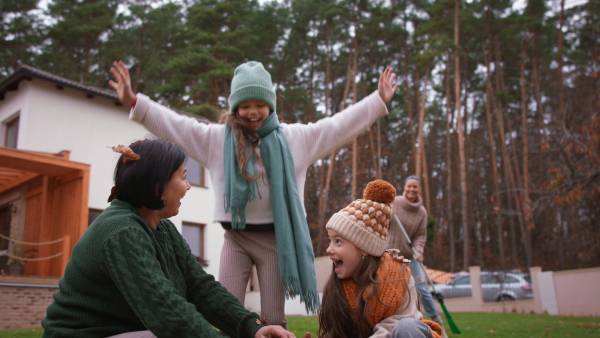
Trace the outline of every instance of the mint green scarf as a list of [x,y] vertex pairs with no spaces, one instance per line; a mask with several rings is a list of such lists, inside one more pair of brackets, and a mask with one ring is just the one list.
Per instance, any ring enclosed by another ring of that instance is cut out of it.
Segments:
[[[280,274],[286,298],[290,293],[292,298],[297,294],[305,305],[307,312],[317,313],[320,307],[316,281],[312,244],[304,211],[298,191],[293,160],[286,137],[280,126],[277,114],[272,112],[257,131],[261,138],[260,151],[270,186],[271,200],[273,212]],[[235,136],[228,123],[226,123],[224,146],[225,192],[225,212],[231,212],[232,218],[231,225],[233,230],[245,230],[245,209],[248,202],[256,197],[257,187],[257,182],[244,179],[240,172],[236,154],[237,150]],[[248,175],[255,176],[255,155],[248,146],[245,154],[251,158],[246,167]]]

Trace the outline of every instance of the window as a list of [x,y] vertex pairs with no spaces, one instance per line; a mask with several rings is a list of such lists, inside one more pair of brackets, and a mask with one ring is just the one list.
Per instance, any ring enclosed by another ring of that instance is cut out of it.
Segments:
[[13,119],[6,123],[6,131],[4,143],[5,146],[11,148],[15,148],[17,147],[17,143],[19,124],[19,117],[17,117]]
[[194,159],[189,157],[186,164],[187,172],[187,179],[190,184],[196,186],[205,187],[204,176],[204,168],[199,162]]
[[[9,246],[9,240],[7,239],[10,235],[11,214],[10,210],[11,208],[7,205],[0,207],[0,233],[3,237],[0,238],[0,252],[8,252]],[[9,257],[2,254],[0,254],[0,268],[3,268],[8,262]]]
[[95,209],[89,209],[88,214],[88,226],[92,224],[95,219],[103,212],[103,210]]
[[[5,237],[10,237],[10,232],[11,214],[9,206],[8,205],[0,207],[0,233]],[[4,238],[0,238],[0,250],[7,250],[9,246],[9,241]]]
[[470,276],[463,276],[465,277],[461,277],[454,280],[453,284],[456,285],[469,285],[471,284],[470,280]]
[[186,241],[190,247],[192,253],[196,258],[197,261],[203,266],[208,266],[209,262],[205,259],[204,252],[204,225],[194,223],[184,222],[182,226],[182,236]]
[[495,276],[491,275],[481,275],[481,284],[493,284],[497,283]]

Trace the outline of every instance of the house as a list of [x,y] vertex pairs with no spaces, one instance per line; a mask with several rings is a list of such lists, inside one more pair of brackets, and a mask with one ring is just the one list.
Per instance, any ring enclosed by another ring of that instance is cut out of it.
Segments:
[[[109,205],[107,201],[113,182],[113,172],[119,155],[109,148],[148,137],[149,133],[144,127],[128,119],[129,109],[121,104],[113,91],[83,85],[28,66],[22,67],[0,84],[0,292],[4,296],[0,306],[0,330],[32,327],[39,327],[47,306],[53,301],[52,294],[57,291],[58,279],[62,276],[74,245],[94,219]],[[181,232],[205,270],[217,278],[224,231],[220,224],[213,223],[214,198],[208,171],[192,159],[187,159],[188,179],[192,186],[183,199],[179,214],[171,219]],[[255,270],[249,282],[245,306],[252,311],[260,311],[259,289]],[[290,314],[302,313],[304,306],[298,303],[297,297],[286,305],[286,311]]]
[[[108,205],[107,200],[112,186],[113,172],[119,154],[113,152],[110,147],[149,137],[149,132],[142,126],[128,119],[128,108],[121,104],[113,91],[83,85],[28,66],[23,66],[0,84],[0,236],[0,268],[5,273],[15,273],[7,267],[10,262],[23,261],[21,274],[25,276],[61,277],[73,246],[88,226]],[[191,158],[188,162],[188,175],[192,187],[183,200],[179,214],[171,219],[181,232],[207,272],[217,276],[224,231],[220,225],[212,222],[213,199],[208,172]]]

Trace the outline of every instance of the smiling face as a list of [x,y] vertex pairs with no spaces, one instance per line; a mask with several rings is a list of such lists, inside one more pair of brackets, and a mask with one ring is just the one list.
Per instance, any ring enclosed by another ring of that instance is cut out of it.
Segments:
[[184,162],[172,176],[165,189],[163,192],[162,199],[166,204],[164,208],[160,210],[161,218],[168,218],[178,214],[181,203],[180,201],[191,187],[187,179],[187,174],[186,163]]
[[362,257],[367,255],[367,253],[361,250],[353,244],[344,238],[340,236],[340,234],[334,230],[327,229],[330,242],[326,252],[330,257],[333,262],[334,268],[337,277],[341,279],[352,278],[356,281],[360,271],[360,269],[363,259]]
[[420,193],[420,185],[418,181],[414,179],[410,179],[406,181],[404,188],[404,194],[405,198],[411,202],[415,202],[417,200],[418,196]]
[[245,120],[248,125],[254,129],[258,129],[263,123],[270,114],[270,109],[267,103],[257,100],[248,100],[241,103],[237,108],[238,113],[241,118]]

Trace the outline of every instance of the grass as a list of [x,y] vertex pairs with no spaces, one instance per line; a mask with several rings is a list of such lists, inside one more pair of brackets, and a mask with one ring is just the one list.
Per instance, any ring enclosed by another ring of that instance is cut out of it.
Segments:
[[[444,324],[447,332],[450,337],[462,338],[477,337],[565,337],[600,336],[600,318],[576,317],[518,314],[486,313],[456,313],[451,315],[463,334],[452,334],[446,319]],[[318,319],[314,316],[307,317],[299,316],[289,316],[288,321],[288,327],[298,337],[303,337],[305,332],[311,332],[312,337],[316,337],[316,332],[318,328]]]
[[[456,313],[452,315],[454,320],[463,333],[459,335],[451,333],[446,320],[445,325],[449,336],[459,338],[479,337],[483,338],[490,337],[567,337],[600,336],[600,318],[576,317],[518,314],[486,313]],[[311,332],[312,337],[316,337],[316,332],[318,328],[318,320],[316,316],[288,316],[288,327],[298,337],[303,337],[306,332]],[[0,337],[40,337],[44,330],[40,328],[32,329],[10,330],[0,331]]]
[[33,337],[41,337],[43,333],[43,329],[41,328],[34,328],[32,329],[28,329],[10,330],[6,330],[0,331],[0,337]]

